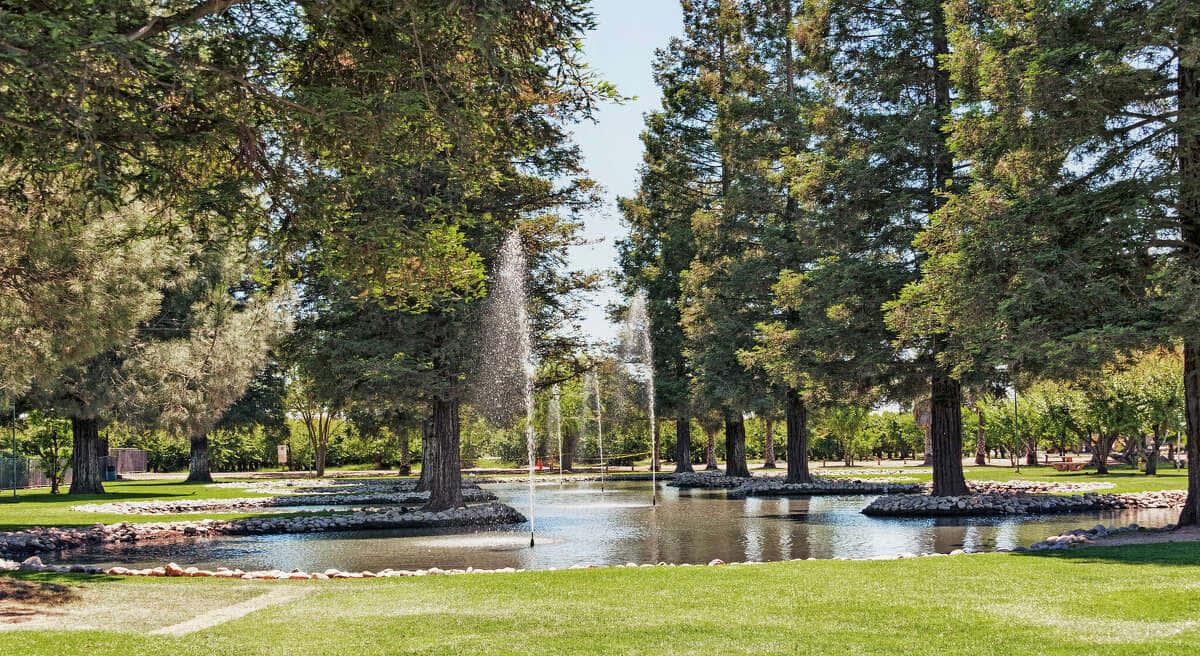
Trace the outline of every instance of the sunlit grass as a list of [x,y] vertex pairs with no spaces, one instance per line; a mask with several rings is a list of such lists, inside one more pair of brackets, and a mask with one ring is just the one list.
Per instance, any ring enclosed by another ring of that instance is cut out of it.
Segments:
[[[1192,653],[1200,634],[1200,549],[1184,543],[1076,550],[1044,555],[997,554],[888,561],[813,561],[744,566],[583,570],[376,580],[280,583],[198,579],[121,579],[31,575],[25,577],[83,584],[83,600],[50,630],[25,630],[4,634],[5,653],[26,654],[353,654],[423,653],[552,654],[765,654],[801,653],[824,654],[1147,654]],[[265,591],[277,585],[299,586],[309,594],[182,638],[146,636],[144,632]],[[73,630],[93,617],[103,617],[106,630]]]

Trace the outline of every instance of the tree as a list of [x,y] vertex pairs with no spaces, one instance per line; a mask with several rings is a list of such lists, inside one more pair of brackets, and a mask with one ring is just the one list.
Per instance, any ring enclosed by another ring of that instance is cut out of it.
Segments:
[[730,0],[694,3],[685,15],[685,40],[677,45],[684,68],[696,79],[692,86],[702,109],[697,115],[707,121],[711,142],[706,145],[708,164],[697,176],[707,188],[708,200],[690,217],[697,254],[681,279],[689,302],[682,310],[681,321],[688,341],[685,351],[694,373],[693,390],[709,406],[718,408],[725,425],[726,476],[746,476],[744,413],[757,410],[770,398],[764,382],[743,366],[737,355],[753,345],[756,304],[750,301],[765,292],[758,259],[741,257],[746,249],[754,249],[756,231],[762,217],[754,198],[762,183],[761,171],[751,166],[758,145],[746,127],[755,106],[751,101],[764,81],[755,62],[748,8]]
[[[129,341],[139,325],[157,313],[162,296],[162,280],[169,267],[188,255],[175,242],[159,237],[129,239],[125,236],[143,223],[143,214],[157,211],[142,203],[107,212],[85,204],[60,181],[44,187],[15,187],[0,204],[0,314],[0,329],[9,337],[0,344],[0,396],[10,399],[25,393],[33,385],[48,386],[60,372]],[[82,228],[72,224],[84,216]]]
[[618,199],[628,235],[617,243],[622,284],[629,295],[641,289],[647,296],[655,369],[656,399],[663,414],[676,416],[676,469],[682,472],[691,471],[690,439],[677,439],[681,435],[690,435],[692,370],[685,352],[686,337],[682,325],[681,309],[691,303],[683,286],[683,275],[696,255],[691,218],[711,198],[711,191],[705,188],[711,173],[709,161],[711,145],[709,131],[711,103],[699,85],[697,63],[681,40],[673,41],[667,49],[657,51],[653,65],[656,82],[663,91],[662,110],[647,115],[641,138],[645,150],[639,176],[639,189],[634,197]]
[[[67,298],[87,306],[110,295],[117,296],[127,284],[128,292],[138,297],[136,301],[116,301],[117,308],[152,307],[154,311],[138,310],[139,322],[124,327],[124,334],[111,333],[114,343],[88,344],[87,350],[99,352],[65,366],[59,362],[54,375],[35,382],[27,397],[34,407],[67,416],[72,422],[72,481],[69,494],[103,494],[105,447],[99,431],[102,421],[122,412],[131,416],[134,412],[126,401],[136,392],[128,373],[137,368],[136,359],[143,348],[155,340],[171,337],[173,333],[161,333],[160,321],[170,321],[179,314],[173,303],[182,296],[176,292],[195,280],[198,270],[194,265],[201,248],[199,241],[186,234],[172,240],[154,236],[144,241],[125,241],[123,255],[137,260],[119,262],[118,273],[111,278],[101,277],[94,289],[107,290],[97,297],[79,298],[76,289],[64,289]],[[133,313],[115,319],[122,323],[132,320]],[[134,272],[146,277],[134,279]]]
[[844,464],[848,467],[853,466],[855,455],[858,449],[857,439],[869,416],[868,409],[862,406],[854,405],[840,405],[823,409],[820,416],[820,423],[823,428],[838,441]]
[[[1139,445],[1146,454],[1146,475],[1156,475],[1161,449],[1170,433],[1182,431],[1184,402],[1182,383],[1182,355],[1175,349],[1160,348],[1132,356],[1124,369],[1117,374],[1117,384],[1137,408],[1140,421],[1137,432]],[[1147,433],[1149,437],[1149,444],[1145,444]]]
[[26,450],[39,458],[43,474],[51,481],[51,494],[58,494],[60,484],[71,461],[70,438],[70,421],[35,414],[28,419],[30,428],[26,436]]
[[[146,216],[141,229],[161,232],[179,226],[237,225],[244,234],[264,234],[285,263],[308,254],[307,246],[320,237],[327,267],[418,308],[437,298],[479,294],[484,264],[464,247],[460,226],[491,220],[429,190],[443,180],[477,203],[528,174],[513,161],[568,178],[570,150],[544,147],[564,142],[563,127],[614,95],[610,86],[597,80],[580,60],[580,37],[595,21],[580,0],[486,0],[448,5],[437,0],[391,3],[355,0],[313,6],[289,0],[169,0],[158,4],[120,0],[72,0],[66,3],[37,1],[0,15],[0,82],[7,92],[0,104],[0,171],[5,187],[44,187],[48,177],[70,175],[65,184],[85,201],[121,208],[149,199],[162,200],[166,211]],[[380,173],[409,192],[361,212],[365,197],[381,193]],[[571,192],[571,184],[530,189],[541,197]]]
[[[1186,424],[1192,450],[1200,430],[1200,358],[1195,317],[1200,229],[1200,86],[1196,75],[1199,7],[1189,2],[1036,2],[953,2],[949,18],[955,45],[946,63],[962,92],[951,128],[954,147],[962,160],[972,162],[971,183],[955,190],[919,242],[930,254],[921,283],[906,295],[905,305],[930,328],[950,335],[946,355],[957,371],[978,367],[978,363],[1013,362],[1024,372],[1061,379],[1096,370],[1122,353],[1183,339]],[[1200,468],[1192,468],[1181,527],[1200,523]]]
[[299,417],[313,452],[315,476],[324,477],[327,450],[331,438],[340,425],[334,424],[341,407],[329,403],[320,397],[315,382],[302,371],[296,370],[290,380],[287,387],[286,405],[289,411]]
[[258,268],[253,251],[235,242],[230,246],[220,245],[200,262],[194,280],[168,296],[164,309],[145,330],[155,336],[140,343],[122,369],[127,377],[125,403],[141,414],[151,416],[153,423],[189,439],[191,457],[187,482],[212,482],[208,437],[229,408],[244,395],[253,378],[265,367],[268,354],[290,326],[289,288],[281,286],[274,294],[245,287]]

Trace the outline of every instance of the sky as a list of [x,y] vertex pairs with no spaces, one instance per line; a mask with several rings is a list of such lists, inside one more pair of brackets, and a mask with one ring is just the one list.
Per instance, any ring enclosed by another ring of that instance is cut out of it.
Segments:
[[[605,188],[605,201],[599,209],[584,216],[584,235],[592,244],[571,250],[570,261],[574,269],[610,270],[616,263],[615,242],[624,232],[616,205],[616,197],[632,195],[636,187],[638,168],[643,158],[639,135],[643,126],[643,114],[659,107],[661,96],[652,79],[651,65],[654,51],[682,32],[681,10],[677,0],[594,0],[593,5],[599,25],[585,40],[586,59],[601,77],[615,84],[621,95],[635,98],[621,105],[606,105],[596,114],[597,122],[578,125],[573,131],[574,141],[580,145],[588,173]],[[613,290],[607,289],[593,297],[582,329],[594,340],[612,340],[618,331],[606,318],[604,306],[618,298]]]

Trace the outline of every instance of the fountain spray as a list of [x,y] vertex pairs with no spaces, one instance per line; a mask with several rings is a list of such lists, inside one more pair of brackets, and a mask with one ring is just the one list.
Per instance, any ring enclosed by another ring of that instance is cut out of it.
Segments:
[[602,413],[602,403],[598,379],[594,372],[590,376],[590,381],[595,399],[595,403],[597,430],[601,471],[601,492],[605,492],[606,472],[606,463],[604,455]]
[[628,321],[631,333],[639,339],[639,345],[645,368],[645,377],[648,402],[648,416],[650,429],[651,457],[652,505],[656,505],[657,495],[656,475],[658,466],[658,450],[656,412],[656,397],[653,358],[653,350],[650,331],[651,325],[646,306],[647,299],[644,292],[639,292],[633,299],[630,307]]
[[561,400],[559,387],[556,382],[552,388],[549,410],[550,418],[553,426],[553,430],[558,442],[558,455],[559,479],[560,487],[564,485],[563,455],[563,443],[561,409]]
[[510,232],[502,247],[499,260],[499,285],[496,293],[512,308],[517,340],[516,347],[523,376],[523,397],[525,409],[525,430],[528,461],[529,496],[530,547],[534,547],[535,521],[534,489],[536,451],[537,447],[534,423],[535,406],[534,401],[534,379],[536,373],[533,360],[527,302],[527,292],[525,280],[527,273],[527,262],[518,231]]

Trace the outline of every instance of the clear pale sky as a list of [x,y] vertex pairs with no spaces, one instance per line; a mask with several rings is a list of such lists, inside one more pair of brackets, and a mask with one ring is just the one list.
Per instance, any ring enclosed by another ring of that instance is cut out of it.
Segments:
[[[600,242],[572,251],[571,258],[572,267],[591,270],[608,269],[614,265],[616,254],[614,242],[623,232],[615,202],[616,197],[631,195],[635,188],[637,169],[641,162],[642,150],[638,136],[642,129],[643,113],[659,108],[660,94],[652,79],[651,64],[654,50],[666,45],[670,38],[681,34],[681,11],[678,0],[593,0],[599,26],[586,39],[586,56],[592,67],[605,79],[615,84],[622,95],[636,98],[622,105],[604,107],[598,112],[596,124],[581,124],[574,129],[574,140],[581,146],[588,171],[605,189],[605,204],[585,217],[585,235],[590,240]],[[612,339],[617,330],[606,321],[603,305],[615,299],[615,293],[609,290],[596,296],[583,328],[593,339]]]

